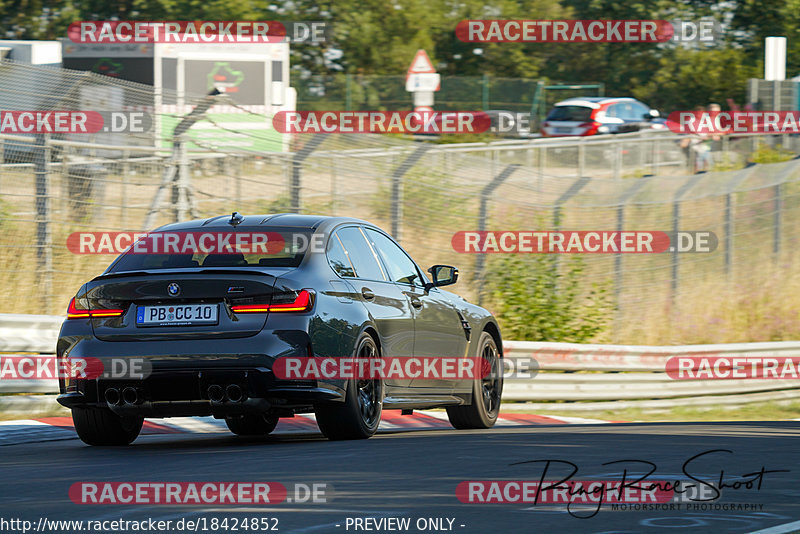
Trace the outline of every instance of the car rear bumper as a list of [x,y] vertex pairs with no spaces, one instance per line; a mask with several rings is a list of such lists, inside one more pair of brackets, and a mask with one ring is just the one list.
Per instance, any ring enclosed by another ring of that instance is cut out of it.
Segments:
[[[99,378],[60,379],[60,403],[69,408],[92,407],[108,407],[120,415],[139,415],[147,417],[206,415],[222,416],[253,412],[289,415],[310,409],[315,403],[344,401],[345,380],[281,380],[274,377],[272,367],[276,359],[284,356],[309,357],[311,342],[304,324],[281,323],[282,329],[264,330],[253,336],[233,339],[174,339],[159,341],[103,341],[95,337],[76,321],[64,321],[57,348],[57,357],[93,358],[102,362],[104,375]],[[224,390],[234,384],[241,390],[241,399],[215,401],[209,398],[208,387],[218,385]],[[135,402],[109,403],[104,394],[109,387],[121,392],[129,387],[136,392]],[[132,372],[107,375],[105,371],[114,369],[117,365]],[[139,375],[132,373],[136,361],[145,372]]]
[[[57,398],[58,402],[68,408],[107,407],[119,415],[151,417],[197,416],[208,415],[223,417],[248,413],[271,413],[277,415],[289,415],[307,410],[316,403],[341,402],[345,399],[342,389],[312,381],[296,382],[274,380],[271,370],[262,368],[250,369],[235,368],[223,369],[215,368],[200,370],[158,371],[141,380],[112,380],[100,379],[75,381],[68,390]],[[212,388],[216,388],[217,396],[212,392]]]

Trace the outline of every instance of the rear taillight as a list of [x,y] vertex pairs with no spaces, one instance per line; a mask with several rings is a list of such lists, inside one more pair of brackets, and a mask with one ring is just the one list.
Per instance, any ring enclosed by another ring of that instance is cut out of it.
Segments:
[[124,309],[101,309],[89,310],[86,308],[84,303],[78,301],[73,297],[70,302],[68,307],[67,316],[68,319],[74,319],[94,317],[102,318],[109,317],[115,317],[123,315],[125,311]]
[[601,122],[593,121],[583,123],[578,126],[580,128],[589,128],[585,132],[580,135],[584,135],[582,136],[591,135],[597,133],[598,129],[601,125]]
[[304,312],[310,310],[313,304],[311,291],[305,289],[298,292],[282,293],[277,294],[272,297],[271,303],[267,304],[239,304],[231,306],[231,310],[235,313],[256,313],[279,312]]

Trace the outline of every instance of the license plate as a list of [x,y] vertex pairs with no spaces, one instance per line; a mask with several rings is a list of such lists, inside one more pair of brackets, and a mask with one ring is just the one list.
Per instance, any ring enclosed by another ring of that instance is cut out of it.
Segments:
[[562,127],[560,128],[556,128],[556,133],[571,133],[572,129],[573,128],[567,127]]
[[205,325],[218,323],[218,304],[186,304],[179,305],[140,306],[137,310],[137,317],[136,321],[137,325],[146,326],[169,326],[192,325]]

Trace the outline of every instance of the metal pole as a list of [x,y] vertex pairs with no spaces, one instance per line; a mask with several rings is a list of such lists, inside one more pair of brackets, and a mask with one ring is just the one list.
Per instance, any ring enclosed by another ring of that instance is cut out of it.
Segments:
[[539,191],[543,190],[542,189],[543,181],[543,177],[545,172],[546,164],[546,159],[547,151],[546,146],[543,145],[538,147],[538,154],[539,176]]
[[[673,234],[676,241],[680,222],[680,203],[683,196],[695,186],[700,180],[703,175],[693,175],[677,190],[673,198]],[[670,298],[673,303],[678,290],[679,260],[677,246],[678,242],[673,242],[671,247],[672,257],[672,268],[671,291]]]
[[51,218],[49,187],[49,168],[51,153],[50,138],[48,134],[36,134],[37,148],[34,161],[36,225],[37,275],[39,287],[39,293],[43,310],[47,313],[51,313],[52,281],[52,240],[50,224]]
[[348,111],[352,110],[352,91],[351,87],[352,83],[352,74],[346,74],[345,81],[345,110]]
[[300,191],[301,193],[301,169],[302,165],[301,161],[293,160],[291,168],[291,174],[289,191],[290,201],[290,211],[294,213],[299,213],[301,208]]
[[615,162],[614,163],[614,179],[619,180],[621,179],[622,165],[622,144],[617,141],[614,145]]
[[[614,287],[616,308],[615,321],[615,329],[614,327],[615,337],[619,330],[619,325],[621,324],[622,306],[621,295],[623,288],[624,281],[623,276],[622,253],[616,253],[614,259],[615,289]],[[624,205],[620,204],[617,208],[617,231],[621,233],[624,229]]]
[[653,142],[653,147],[652,162],[653,160],[652,169],[652,173],[651,171],[652,176],[657,176],[659,168],[659,135],[655,135]]
[[776,257],[780,253],[780,249],[782,218],[782,184],[780,183],[774,186],[774,205],[773,228],[773,253]]
[[122,168],[121,192],[120,221],[121,228],[127,229],[127,185],[129,169],[129,164],[130,152],[126,149],[123,153]]
[[489,79],[488,74],[484,73],[482,79],[482,110],[486,110],[489,109]]
[[177,146],[178,152],[178,158],[179,164],[177,182],[177,191],[176,222],[187,220],[188,204],[189,173],[188,162],[188,156],[186,150],[186,145],[184,141],[179,141]]
[[391,232],[396,241],[400,241],[402,237],[403,201],[403,177],[422,157],[426,151],[430,149],[429,145],[423,144],[411,153],[393,172],[391,178],[391,201],[392,205],[391,216]]
[[337,168],[336,170],[337,161],[336,156],[330,156],[331,182],[331,214],[335,217],[337,210],[337,197],[338,193],[337,188]]
[[732,260],[732,196],[730,192],[725,195],[724,220],[724,238],[725,242],[724,259],[724,266],[726,274],[729,274],[731,270]]
[[[679,260],[677,246],[676,248],[677,243],[673,243],[672,250],[671,283],[671,291],[670,298],[673,304],[677,293],[678,287]],[[677,238],[679,229],[680,209],[680,202],[676,200],[673,204],[673,212],[672,216],[673,222],[673,235]]]
[[[493,177],[491,181],[481,190],[478,219],[478,232],[486,232],[488,217],[488,203],[494,190],[498,187],[518,168],[518,164],[510,164],[503,169],[498,175]],[[477,300],[479,306],[483,298],[483,272],[485,261],[485,254],[479,253],[476,259],[474,281],[478,282],[478,295]]]
[[243,161],[237,157],[234,156],[233,162],[233,166],[235,183],[235,195],[236,207],[241,209],[242,197],[242,171]]
[[292,212],[299,213],[301,209],[301,201],[300,197],[301,191],[301,171],[303,163],[310,155],[324,140],[324,134],[319,134],[312,137],[304,144],[302,148],[295,153],[292,159],[290,185],[290,208]]

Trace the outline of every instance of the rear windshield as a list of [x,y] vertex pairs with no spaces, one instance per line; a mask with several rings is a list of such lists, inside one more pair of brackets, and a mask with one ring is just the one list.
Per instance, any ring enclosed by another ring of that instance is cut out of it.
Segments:
[[593,108],[581,106],[556,106],[550,113],[545,120],[552,121],[578,121],[585,122],[590,120],[591,115]]
[[124,253],[107,269],[108,273],[144,270],[177,269],[272,267],[298,267],[307,251],[313,244],[311,230],[255,227],[231,229],[200,229],[166,232],[152,232],[141,239]]

